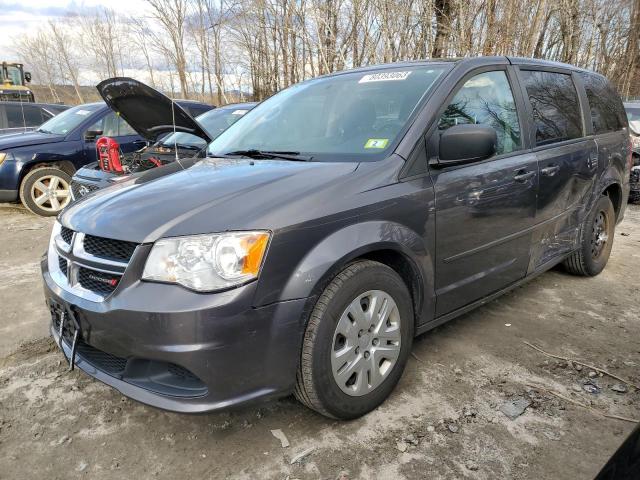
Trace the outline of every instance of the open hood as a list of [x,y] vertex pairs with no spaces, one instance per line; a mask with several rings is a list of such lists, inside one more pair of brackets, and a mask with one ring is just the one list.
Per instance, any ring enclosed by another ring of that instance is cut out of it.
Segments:
[[100,82],[96,87],[101,96],[110,108],[120,115],[136,132],[146,139],[154,142],[162,135],[174,131],[174,118],[175,120],[175,131],[188,133],[204,139],[207,143],[213,140],[199,123],[175,102],[163,94],[139,81],[125,77],[115,77]]

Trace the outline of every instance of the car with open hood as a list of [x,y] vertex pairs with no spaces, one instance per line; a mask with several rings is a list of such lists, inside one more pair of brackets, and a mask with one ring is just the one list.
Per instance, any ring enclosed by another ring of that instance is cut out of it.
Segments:
[[[84,197],[63,210],[53,227],[49,248],[41,263],[45,297],[51,312],[51,333],[68,363],[140,402],[176,412],[206,412],[295,393],[300,402],[328,417],[351,420],[379,406],[397,385],[410,354],[413,338],[515,288],[558,264],[574,275],[595,276],[604,269],[611,251],[616,225],[624,216],[629,189],[630,149],[628,125],[620,99],[604,76],[569,65],[507,56],[395,63],[340,72],[294,84],[259,104],[207,145],[206,157],[176,161]],[[128,89],[113,89],[114,95],[125,104]],[[141,104],[140,115],[153,117]],[[606,123],[593,121],[602,113]]]
[[256,105],[252,102],[227,105],[210,110],[195,117],[169,98],[143,83],[131,78],[115,78],[104,81],[97,86],[99,92],[109,107],[120,116],[141,136],[149,143],[137,151],[126,153],[120,149],[116,139],[98,140],[97,147],[97,156],[102,158],[78,170],[72,178],[71,193],[74,201],[92,192],[111,185],[125,181],[150,169],[160,167],[181,159],[197,156],[203,156],[206,145]]
[[[42,216],[55,216],[71,201],[70,187],[72,175],[82,166],[96,161],[96,139],[106,134],[117,140],[121,151],[128,153],[138,150],[146,145],[146,140],[130,127],[124,119],[120,117],[103,102],[97,102],[77,106],[64,111],[45,122],[34,131],[9,134],[0,136],[0,202],[14,202],[18,200],[32,212]],[[184,104],[184,110],[194,109],[199,112],[213,107],[199,102],[178,100],[177,105]]]

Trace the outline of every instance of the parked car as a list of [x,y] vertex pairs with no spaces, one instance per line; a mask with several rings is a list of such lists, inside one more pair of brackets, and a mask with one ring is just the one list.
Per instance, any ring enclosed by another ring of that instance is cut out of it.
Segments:
[[629,123],[630,135],[633,152],[633,164],[630,176],[630,190],[629,201],[635,203],[640,203],[640,102],[629,102],[624,104],[624,105]]
[[[71,200],[69,189],[72,174],[79,168],[96,160],[95,139],[100,136],[107,135],[116,138],[123,152],[128,153],[142,148],[147,142],[103,102],[97,102],[71,108],[50,119],[33,132],[4,135],[0,137],[0,202],[13,202],[19,200],[33,213],[44,216],[56,216]],[[187,101],[188,107],[192,106],[195,102]]]
[[[628,127],[621,100],[603,76],[568,65],[508,56],[399,63],[336,73],[291,86],[261,103],[209,144],[206,157],[175,162],[82,198],[62,212],[53,228],[49,250],[41,265],[46,299],[52,314],[51,333],[71,364],[138,401],[176,412],[204,412],[293,393],[302,403],[324,415],[342,419],[357,418],[380,405],[397,384],[410,355],[412,338],[503,294],[559,263],[575,275],[595,276],[605,267],[612,247],[615,226],[624,216],[629,186],[630,151]],[[137,100],[118,107],[124,119],[134,118],[146,99],[137,94]],[[606,122],[594,123],[589,110],[605,114]]]
[[31,131],[59,113],[69,108],[69,106],[57,104],[27,103],[22,102],[0,102],[0,135],[11,133],[17,133]]
[[[204,150],[208,143],[254,107],[257,103],[250,102],[226,105],[201,114],[193,120],[184,116],[185,125],[192,123],[191,127],[194,133],[183,131],[173,133],[171,127],[173,118],[171,108],[171,99],[143,84],[134,80],[130,80],[130,85],[135,85],[136,90],[143,90],[147,98],[152,98],[158,105],[153,112],[166,112],[166,117],[155,114],[150,121],[155,122],[156,130],[150,131],[147,124],[138,126],[138,118],[127,117],[132,127],[151,144],[129,154],[122,155],[118,153],[118,162],[121,167],[116,170],[105,168],[97,161],[78,170],[72,178],[71,189],[72,198],[77,199],[89,193],[121,181],[133,175],[139,175],[150,169],[174,162],[176,158],[187,158],[204,154]],[[113,111],[119,111],[118,101],[112,104],[108,91],[114,85],[110,82],[104,82],[99,86],[99,90]],[[170,133],[157,128],[162,125],[168,125]],[[198,136],[197,132],[202,130],[207,134]]]
[[598,474],[594,480],[634,480],[640,478],[640,424],[638,424]]

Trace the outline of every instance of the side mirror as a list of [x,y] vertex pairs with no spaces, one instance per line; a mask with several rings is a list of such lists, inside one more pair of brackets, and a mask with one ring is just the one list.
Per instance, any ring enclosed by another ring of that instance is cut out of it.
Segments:
[[94,141],[96,138],[102,135],[103,131],[89,130],[85,132],[84,137],[85,141],[90,142]]
[[32,79],[31,73],[29,72],[25,72],[24,75],[25,82],[30,83]]
[[449,128],[442,133],[440,137],[439,148],[439,163],[443,165],[470,163],[480,161],[490,157],[495,153],[497,144],[497,134],[495,129],[486,125],[474,124],[461,124]]

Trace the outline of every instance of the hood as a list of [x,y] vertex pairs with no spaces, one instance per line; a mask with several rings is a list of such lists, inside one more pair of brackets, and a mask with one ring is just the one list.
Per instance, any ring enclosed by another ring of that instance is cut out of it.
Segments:
[[98,236],[141,243],[152,242],[163,237],[246,229],[277,229],[297,224],[325,210],[330,199],[343,198],[345,189],[342,180],[347,181],[358,167],[356,163],[301,162],[273,160],[227,159],[205,159],[176,162],[163,167],[150,170],[144,175],[96,192],[72,205],[61,214],[61,222],[72,229]]
[[204,128],[178,104],[163,94],[139,81],[125,77],[117,77],[108,79],[98,84],[96,88],[101,96],[110,108],[120,115],[136,132],[146,139],[155,142],[161,135],[174,131],[174,118],[176,131],[189,133],[203,139],[208,143],[212,140]]
[[32,146],[51,143],[56,143],[62,141],[65,137],[61,135],[47,134],[34,131],[29,132],[13,133],[0,136],[0,151],[12,148],[16,148],[28,146]]

